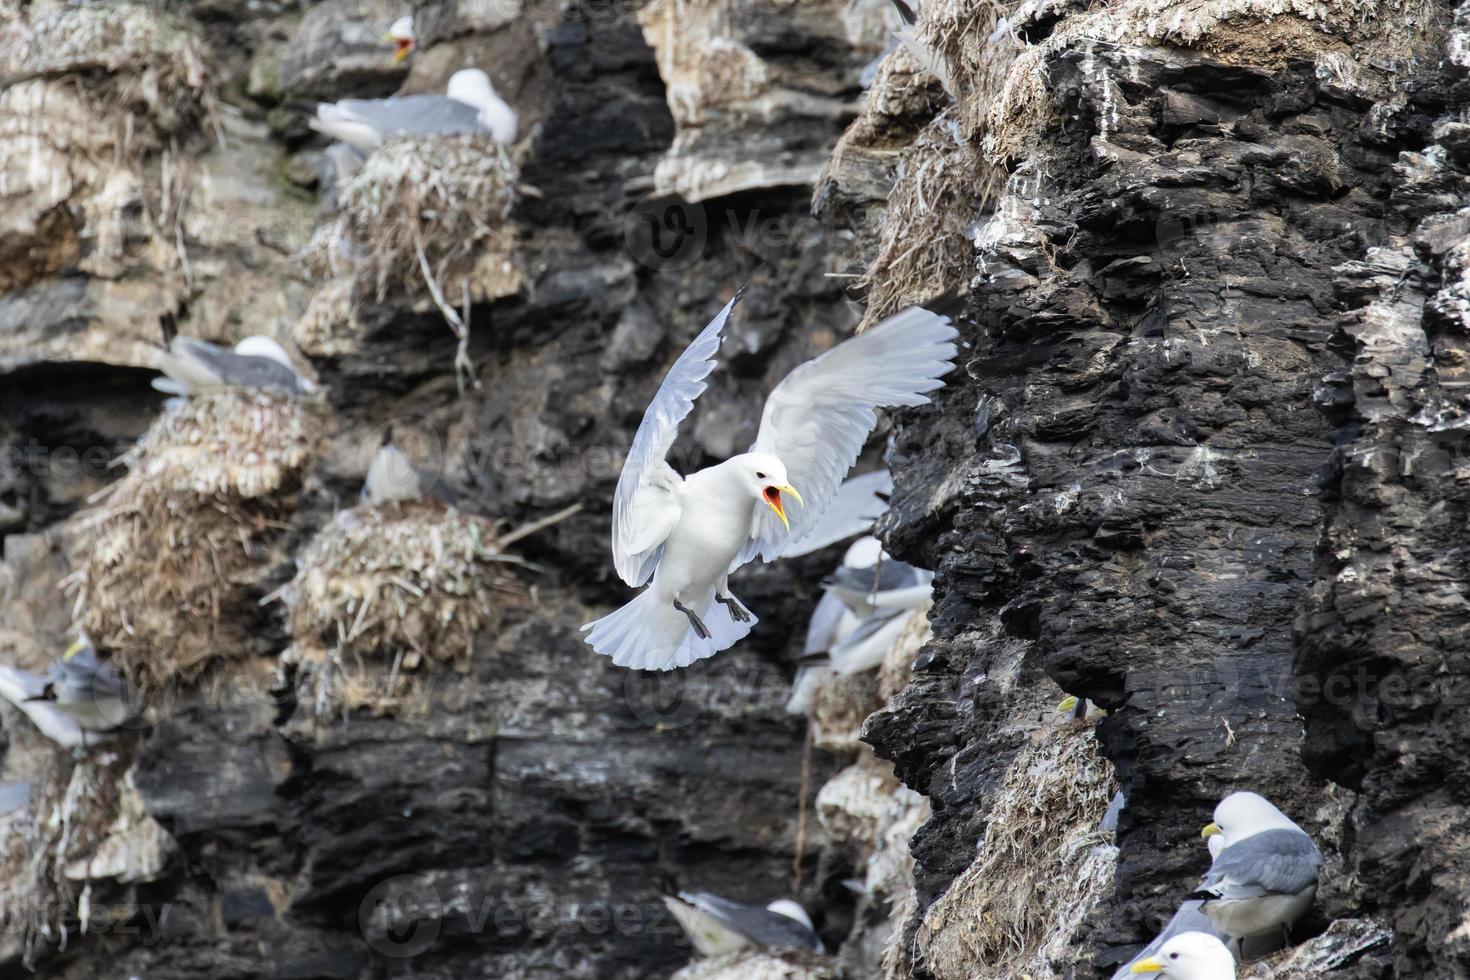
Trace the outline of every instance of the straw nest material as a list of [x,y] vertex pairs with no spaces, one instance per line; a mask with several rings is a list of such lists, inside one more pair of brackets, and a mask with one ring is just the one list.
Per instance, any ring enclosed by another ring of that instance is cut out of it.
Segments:
[[74,573],[68,580],[80,624],[99,645],[110,650],[131,681],[146,690],[171,679],[193,677],[213,656],[241,648],[258,613],[251,591],[269,572],[269,544],[286,528],[305,474],[320,452],[327,424],[322,409],[307,401],[265,391],[227,389],[198,395],[165,414],[122,461],[130,472],[106,491],[98,507],[76,528]]
[[206,116],[210,104],[206,51],[176,19],[152,5],[122,3],[105,5],[65,6],[46,13],[30,24],[13,22],[0,37],[0,81],[16,81],[72,75],[106,76],[101,83],[89,82],[89,95],[108,102],[113,115],[126,114],[132,118],[128,126],[167,134],[198,123]]
[[[380,301],[390,290],[422,283],[425,265],[437,277],[462,279],[480,295],[506,288],[505,279],[519,284],[519,270],[510,265],[515,236],[508,220],[516,199],[518,172],[502,147],[487,135],[459,134],[430,138],[395,138],[373,153],[342,190],[341,211],[333,227],[334,239],[349,243],[353,272],[360,288],[368,286]],[[315,245],[311,257],[319,272],[329,272],[341,262]],[[483,281],[467,281],[472,273],[485,275]],[[494,259],[487,268],[479,268],[485,258]],[[458,290],[448,290],[445,295],[456,299]]]
[[487,301],[519,294],[525,277],[516,253],[516,231],[509,217],[517,199],[518,170],[503,148],[486,134],[461,134],[428,138],[394,138],[372,154],[341,191],[341,210],[336,219],[318,230],[307,250],[306,259],[317,276],[344,278],[352,284],[346,296],[338,288],[309,310],[297,330],[315,350],[337,329],[353,329],[352,305],[370,297],[381,303],[392,290],[419,294],[421,285],[461,341],[455,364],[462,378],[471,370],[468,358],[468,307],[472,301]]
[[0,818],[0,932],[22,938],[25,960],[29,965],[46,947],[64,945],[70,933],[87,931],[87,906],[90,892],[86,874],[68,874],[68,869],[80,863],[80,870],[108,838],[110,829],[121,810],[122,776],[129,765],[129,751],[96,752],[76,760],[68,753],[52,752],[46,756],[45,770],[33,776],[28,806]]
[[501,551],[496,526],[484,520],[430,504],[391,504],[376,508],[360,506],[319,534],[300,557],[298,575],[281,593],[288,610],[290,630],[298,646],[364,657],[393,657],[408,669],[424,658],[467,667],[476,635],[494,622],[498,611],[525,593],[506,566],[515,560]]
[[1111,889],[1117,850],[1099,824],[1116,790],[1112,765],[1099,753],[1093,725],[1079,723],[1034,733],[1012,761],[995,801],[976,860],[927,911],[915,939],[928,968],[938,980],[1011,977],[1026,973],[1038,978],[1053,976],[1050,957],[1064,952],[1077,925]]

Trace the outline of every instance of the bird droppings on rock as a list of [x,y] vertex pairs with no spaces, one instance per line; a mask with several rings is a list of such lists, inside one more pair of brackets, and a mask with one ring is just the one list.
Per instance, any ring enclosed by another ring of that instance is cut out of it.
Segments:
[[1098,826],[1117,788],[1112,765],[1100,753],[1093,724],[1078,723],[1057,729],[1032,733],[1007,771],[973,863],[925,913],[915,941],[927,968],[939,980],[968,980],[975,977],[1052,976],[1051,954],[1070,946],[1074,930],[1094,905],[1112,893],[1116,856],[1111,834]]
[[214,658],[250,646],[248,635],[256,615],[252,594],[270,575],[270,543],[288,529],[304,479],[319,455],[327,417],[316,403],[267,391],[222,388],[173,405],[121,461],[129,473],[102,493],[95,509],[79,521],[73,536],[74,571],[66,583],[82,627],[141,690],[155,690],[169,681],[190,681]]
[[[108,840],[125,809],[142,814],[135,792],[124,785],[124,775],[131,764],[133,751],[126,745],[74,758],[58,751],[46,755],[42,770],[33,774],[30,800],[26,807],[0,818],[0,932],[17,945],[22,959],[29,966],[47,949],[63,947],[90,926],[88,911],[92,878],[103,876],[86,874],[86,861],[93,859]],[[151,873],[138,876],[148,877],[162,869],[150,862]],[[122,797],[130,792],[135,800],[125,806]]]

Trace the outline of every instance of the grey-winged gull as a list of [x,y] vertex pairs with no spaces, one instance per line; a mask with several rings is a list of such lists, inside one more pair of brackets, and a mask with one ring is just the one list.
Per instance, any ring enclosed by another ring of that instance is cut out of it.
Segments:
[[1133,958],[1115,971],[1111,980],[1123,980],[1136,972],[1134,968],[1137,964],[1154,959],[1165,945],[1177,936],[1189,932],[1202,933],[1219,939],[1220,935],[1213,921],[1201,911],[1202,900],[1192,899],[1183,902],[1158,935]]
[[[924,405],[954,365],[956,331],[947,318],[916,307],[904,310],[792,370],[768,396],[752,450],[682,478],[665,460],[681,423],[705,388],[738,292],[675,362],[649,406],[625,461],[613,501],[612,548],[615,569],[628,586],[647,588],[622,607],[583,628],[593,649],[624,667],[661,671],[682,667],[726,649],[749,633],[756,619],[729,590],[728,574],[751,560],[775,561],[791,541],[803,538],[818,523],[877,423],[877,407]],[[783,496],[802,505],[788,516]]]
[[1130,974],[1152,973],[1172,980],[1236,980],[1236,967],[1234,958],[1218,937],[1203,932],[1183,932],[1168,940],[1152,957],[1131,964]]
[[369,154],[390,137],[485,132],[502,145],[515,142],[518,128],[518,116],[496,92],[488,76],[480,69],[463,69],[451,75],[444,95],[407,95],[378,100],[349,99],[318,104],[311,128]]
[[1315,896],[1324,859],[1309,836],[1272,804],[1254,792],[1235,792],[1223,798],[1214,810],[1214,820],[1201,831],[1205,837],[1221,836],[1225,842],[1196,893],[1204,900],[1203,911],[1217,924],[1221,933],[1237,940],[1280,932],[1307,911]]
[[774,901],[763,907],[743,904],[708,893],[679,892],[677,896],[664,896],[664,902],[690,938],[697,951],[704,956],[718,956],[748,948],[777,949],[795,948],[824,952],[824,948],[805,910],[795,901],[788,899]]
[[233,386],[263,388],[298,394],[313,391],[315,386],[299,373],[284,348],[273,339],[262,336],[246,337],[230,349],[195,338],[180,335],[173,338],[168,351],[158,355],[158,367],[167,377],[153,379],[153,388],[170,394],[186,396],[200,390]]

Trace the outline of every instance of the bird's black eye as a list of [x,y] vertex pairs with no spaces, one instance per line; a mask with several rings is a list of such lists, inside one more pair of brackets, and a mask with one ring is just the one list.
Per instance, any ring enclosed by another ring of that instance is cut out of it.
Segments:
[[1180,953],[1176,952],[1170,955],[1170,959],[1175,960],[1179,959]]
[[758,479],[763,479],[767,478],[765,473],[757,471],[756,475]]

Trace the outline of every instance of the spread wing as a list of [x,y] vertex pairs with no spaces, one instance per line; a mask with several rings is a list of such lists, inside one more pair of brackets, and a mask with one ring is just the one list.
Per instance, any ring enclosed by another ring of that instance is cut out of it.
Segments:
[[1299,830],[1277,829],[1254,834],[1228,847],[1217,855],[1199,890],[1217,898],[1233,900],[1259,897],[1269,894],[1296,894],[1317,882],[1323,862],[1320,852],[1309,836]]
[[789,543],[781,555],[788,558],[803,556],[852,537],[869,532],[875,521],[889,508],[886,496],[892,489],[892,478],[886,468],[847,479],[841,484],[828,511],[803,539]]
[[742,294],[738,292],[675,361],[647,409],[623,466],[615,493],[612,528],[613,561],[618,574],[629,586],[640,586],[653,574],[664,542],[679,520],[682,478],[664,461],[683,419],[689,414],[696,399],[706,388],[705,378],[711,373],[722,339],[721,334]]
[[799,544],[816,528],[831,504],[841,481],[851,468],[876,425],[876,408],[928,404],[927,393],[943,386],[942,376],[952,370],[957,332],[948,318],[913,306],[792,370],[766,400],[758,436],[750,450],[773,454],[783,462],[792,485],[802,494],[806,505],[789,508],[790,535],[768,508],[758,508],[750,541],[737,560],[737,566],[758,557],[768,562],[780,556],[789,542]]

